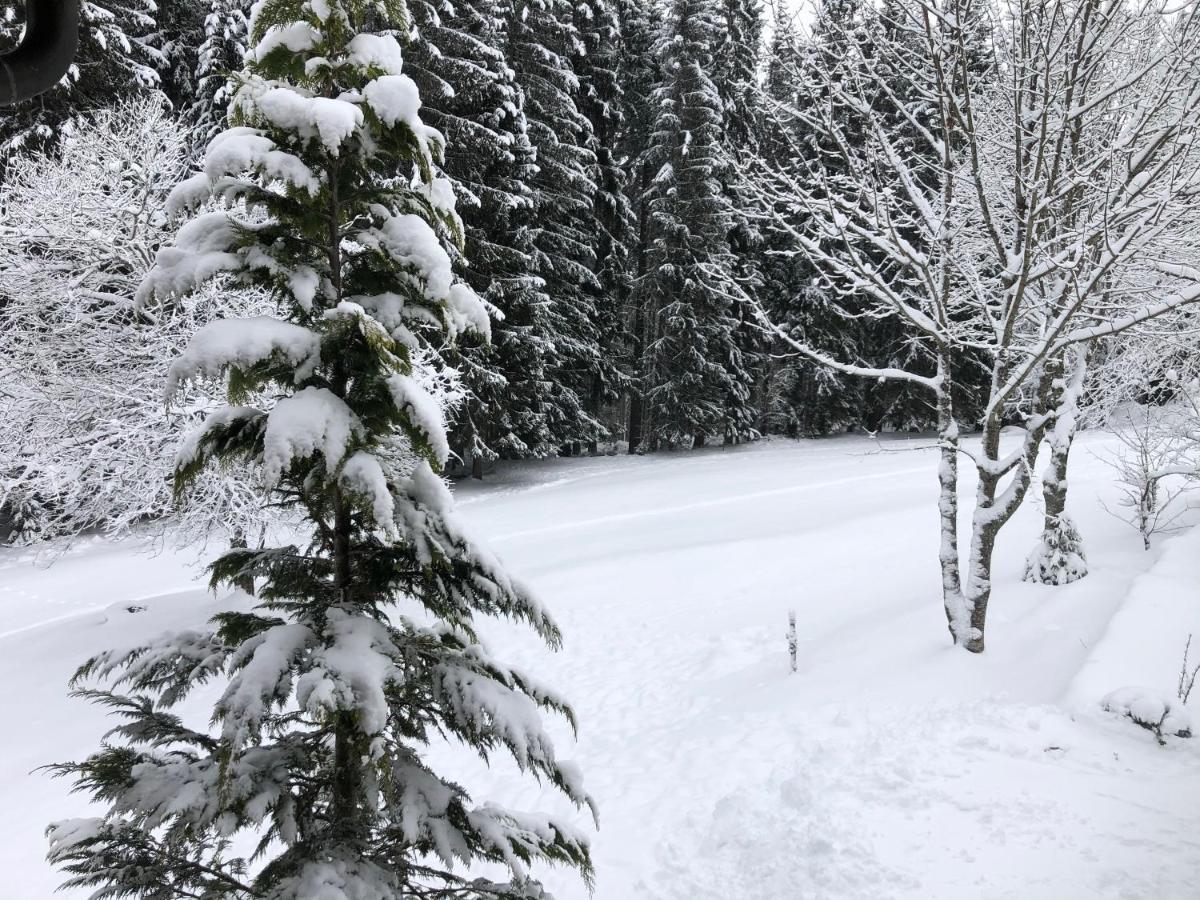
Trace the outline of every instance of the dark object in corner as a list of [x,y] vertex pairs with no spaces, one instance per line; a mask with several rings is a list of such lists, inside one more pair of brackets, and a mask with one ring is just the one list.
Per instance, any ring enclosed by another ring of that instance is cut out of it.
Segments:
[[32,98],[54,86],[68,70],[75,56],[79,38],[80,0],[25,0],[26,24],[24,37],[16,48],[0,57],[0,106],[7,106]]

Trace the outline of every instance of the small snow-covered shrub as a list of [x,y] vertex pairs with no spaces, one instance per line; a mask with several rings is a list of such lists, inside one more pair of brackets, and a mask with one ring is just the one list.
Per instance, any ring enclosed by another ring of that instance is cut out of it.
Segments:
[[1191,738],[1193,731],[1190,715],[1181,702],[1167,697],[1155,689],[1140,687],[1125,687],[1112,692],[1102,699],[1101,704],[1105,710],[1129,718],[1136,724],[1154,733],[1160,744],[1165,744],[1164,736]]
[[1088,418],[1095,424],[1112,432],[1122,446],[1107,460],[1115,472],[1119,493],[1116,507],[1108,511],[1140,531],[1144,547],[1149,550],[1153,536],[1177,530],[1179,515],[1184,511],[1183,496],[1195,487],[1200,471],[1200,358],[1191,335],[1197,333],[1197,319],[1191,311],[1174,316],[1168,324],[1180,337],[1178,347],[1164,349],[1161,337],[1154,333],[1139,334],[1105,349],[1104,364],[1097,366]]
[[1082,539],[1072,519],[1064,513],[1055,519],[1055,527],[1044,529],[1038,543],[1027,559],[1024,581],[1049,585],[1065,585],[1085,577],[1088,571]]

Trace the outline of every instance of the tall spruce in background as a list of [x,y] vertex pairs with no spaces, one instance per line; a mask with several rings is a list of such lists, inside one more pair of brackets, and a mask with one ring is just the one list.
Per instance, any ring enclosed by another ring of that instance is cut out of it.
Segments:
[[637,64],[627,56],[633,48],[625,40],[618,0],[581,0],[575,4],[575,25],[582,46],[572,59],[578,80],[578,108],[590,124],[595,170],[588,231],[593,235],[595,280],[591,286],[599,363],[590,388],[583,396],[588,413],[602,422],[609,433],[622,430],[625,423],[617,421],[612,407],[629,386],[629,335],[625,320],[633,283],[631,243],[635,238],[636,221],[627,190],[633,158],[626,153],[627,134],[633,117],[627,92],[631,75],[637,71]]
[[[164,59],[156,44],[155,4],[152,0],[84,0],[82,4],[78,54],[68,74],[56,87],[38,97],[0,112],[0,175],[9,156],[20,148],[40,148],[52,145],[73,117],[91,110],[108,106],[133,93],[158,86]],[[23,25],[24,3],[0,0],[0,49],[15,45]]]
[[212,138],[224,129],[226,112],[235,85],[230,80],[232,74],[241,69],[248,39],[248,22],[251,0],[210,0],[203,26],[203,39],[198,48],[195,75],[195,94],[190,105],[185,110],[185,117],[193,129],[193,144],[199,157]]
[[625,194],[631,217],[629,245],[629,294],[624,299],[623,321],[628,337],[628,371],[631,377],[627,392],[626,435],[630,454],[646,450],[645,362],[647,348],[651,342],[653,321],[649,313],[649,297],[641,288],[649,267],[651,237],[649,208],[650,188],[656,171],[650,143],[655,118],[654,91],[661,79],[661,59],[656,55],[657,35],[647,0],[616,0],[622,40],[622,85],[625,104],[625,125],[618,145],[622,166],[626,174]]
[[[193,103],[197,93],[199,50],[202,45],[205,31],[206,5],[195,0],[156,0],[155,27],[147,41],[160,53],[157,63],[160,89],[168,99],[173,109],[183,112]],[[233,69],[239,68],[241,63],[239,59]]]
[[[724,172],[723,189],[735,218],[729,237],[733,257],[731,274],[743,292],[757,298],[764,284],[762,258],[763,234],[750,214],[752,203],[746,167],[735,163],[759,153],[763,126],[758,84],[762,38],[762,12],[760,0],[724,0],[722,7],[724,38],[715,48],[712,76],[724,103],[723,127],[726,150],[731,162]],[[737,323],[733,336],[740,358],[739,367],[748,379],[738,378],[727,398],[725,440],[731,442],[757,436],[762,425],[768,343],[748,302],[735,298],[732,311]]]
[[[193,378],[228,378],[231,406],[213,413],[179,450],[175,483],[183,491],[201,469],[218,461],[258,467],[274,502],[296,510],[308,525],[308,545],[228,552],[212,565],[213,586],[260,578],[260,604],[236,593],[209,629],[177,633],[131,650],[102,653],[80,668],[75,683],[106,679],[112,687],[82,691],[125,719],[92,757],[55,767],[108,807],[104,816],[51,826],[51,858],[69,874],[67,883],[116,898],[214,897],[301,900],[333,895],[362,898],[526,898],[543,894],[526,865],[547,860],[577,868],[590,881],[591,865],[584,839],[552,818],[473,803],[465,789],[435,772],[422,755],[429,740],[454,739],[485,758],[507,750],[521,769],[558,788],[577,806],[590,805],[576,769],[556,759],[538,707],[572,715],[558,696],[494,659],[476,640],[476,618],[497,615],[525,622],[553,646],[560,634],[541,607],[459,529],[440,470],[449,455],[441,400],[425,388],[422,346],[439,346],[466,328],[488,329],[487,311],[469,286],[454,278],[445,245],[460,231],[451,186],[433,174],[442,138],[420,120],[417,88],[401,71],[401,49],[393,38],[368,29],[403,25],[405,8],[393,0],[265,0],[256,9],[253,53],[231,106],[234,128],[216,137],[206,153],[205,172],[179,185],[168,204],[174,213],[202,205],[215,194],[235,205],[199,214],[180,229],[175,246],[163,249],[138,298],[144,303],[188,291],[221,270],[260,285],[278,297],[279,316],[217,322],[201,330],[170,371],[171,392]],[[186,725],[177,708],[193,689],[212,681],[225,682],[211,716]],[[481,860],[508,866],[509,880],[470,879],[452,870]],[[254,848],[253,866],[234,847]]]
[[422,1],[413,5],[414,36],[409,49],[410,73],[428,99],[428,120],[448,137],[443,169],[454,185],[467,238],[468,256],[457,261],[460,273],[503,319],[495,325],[492,343],[467,338],[451,356],[461,370],[467,396],[456,412],[451,436],[455,451],[478,478],[489,460],[549,455],[556,451],[546,406],[549,361],[552,355],[547,318],[550,301],[538,272],[542,262],[534,243],[536,214],[531,184],[536,171],[536,151],[530,141],[523,93],[508,59],[508,10],[502,0],[472,0],[455,4]]
[[601,358],[598,335],[596,259],[596,223],[593,216],[593,199],[597,190],[597,172],[591,123],[579,110],[580,83],[573,64],[584,48],[575,26],[572,6],[564,0],[515,0],[509,24],[508,58],[523,92],[530,139],[536,150],[536,170],[531,182],[536,214],[535,243],[549,305],[532,324],[532,338],[546,341],[547,379],[541,386],[547,422],[556,449],[572,442],[594,442],[603,431],[598,421],[584,410],[584,399],[610,365]]
[[[881,86],[871,101],[894,147],[918,177],[925,172],[932,178],[939,161],[928,142],[921,138],[918,129],[932,130],[934,123],[935,74],[929,66],[922,45],[922,18],[900,0],[885,0],[868,20],[862,49],[878,69]],[[871,428],[884,427],[899,430],[929,429],[936,425],[936,411],[925,393],[902,383],[885,381],[872,385],[867,394],[866,424]],[[926,342],[914,339],[902,322],[890,318],[870,324],[867,330],[873,365],[934,374],[936,370],[935,349]],[[976,422],[989,387],[991,362],[983,352],[963,351],[952,361],[955,377],[954,407],[963,422]],[[994,68],[989,21],[980,2],[966,9],[972,19],[962,31],[967,47],[968,77],[972,82],[992,77]],[[916,249],[925,250],[921,237],[912,229],[904,236]],[[891,50],[876,60],[873,49],[877,41],[890,48],[902,48],[899,54]],[[897,290],[915,296],[922,290],[917,284],[906,287],[897,281]],[[895,280],[906,276],[881,260],[881,271],[893,270]],[[958,86],[960,95],[966,86]]]
[[709,74],[723,33],[722,18],[714,0],[676,0],[656,50],[664,61],[662,80],[653,95],[655,122],[647,157],[655,172],[647,193],[649,241],[646,272],[637,286],[652,335],[645,348],[642,376],[647,418],[645,429],[651,447],[702,446],[709,436],[729,436],[739,424],[729,416],[730,398],[748,401],[750,379],[734,334],[739,324],[732,310],[730,281],[734,263],[728,236],[737,221],[724,188],[730,163],[725,146],[723,101]]
[[[768,99],[764,127],[763,154],[768,164],[801,178],[815,167],[837,166],[830,148],[824,146],[788,112],[794,108],[805,108],[823,101],[808,90],[820,68],[846,52],[845,42],[855,27],[859,6],[852,0],[837,0],[823,5],[812,35],[802,36],[792,20],[777,14],[764,87]],[[785,226],[802,213],[784,203],[768,203],[764,211],[764,279],[763,304],[777,323],[795,337],[843,354],[848,358],[860,358],[867,344],[863,328],[832,300],[817,272],[797,249]],[[793,356],[772,366],[766,391],[769,427],[790,435],[818,435],[841,431],[860,423],[865,387],[859,380],[845,377],[815,363]],[[831,114],[845,115],[845,110],[831,110]]]

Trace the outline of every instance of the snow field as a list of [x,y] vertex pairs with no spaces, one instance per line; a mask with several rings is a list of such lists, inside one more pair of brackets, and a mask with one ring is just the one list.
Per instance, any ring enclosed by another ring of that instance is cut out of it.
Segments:
[[[552,729],[563,756],[578,761],[601,814],[594,842],[598,900],[922,898],[1191,898],[1200,895],[1200,747],[1183,740],[1158,748],[1152,735],[1098,709],[1099,697],[1125,684],[1144,684],[1172,694],[1187,630],[1199,632],[1200,532],[1171,537],[1146,554],[1136,533],[1101,510],[1114,496],[1103,437],[1084,435],[1074,453],[1071,509],[1088,544],[1091,577],[1053,589],[1020,583],[1023,561],[1041,524],[1032,502],[1000,536],[987,653],[980,659],[950,647],[938,591],[935,454],[924,439],[787,441],[691,454],[514,464],[483,484],[458,485],[461,516],[537,592],[564,628],[565,648],[554,655],[514,626],[489,624],[484,635],[500,658],[530,672],[573,700],[581,725],[577,742],[563,724]],[[45,824],[84,811],[84,801],[33,768],[89,752],[107,725],[100,711],[66,696],[65,680],[95,650],[202,621],[220,606],[194,582],[193,554],[135,555],[130,545],[77,547],[46,570],[13,553],[0,559],[0,668],[10,729],[0,736],[0,789],[10,812],[0,823],[0,859],[15,899],[51,898],[57,875],[43,863]],[[516,776],[507,763],[485,768],[451,748],[434,749],[479,799],[546,810],[563,801]],[[550,871],[545,879],[559,900],[582,900],[587,892],[570,873]],[[797,614],[799,673],[789,676],[785,635],[788,609]],[[193,698],[198,710],[220,693],[217,686]]]

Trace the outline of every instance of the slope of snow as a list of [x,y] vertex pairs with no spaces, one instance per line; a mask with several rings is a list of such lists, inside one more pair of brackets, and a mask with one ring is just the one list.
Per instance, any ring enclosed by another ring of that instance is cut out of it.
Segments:
[[[1186,629],[1194,628],[1200,577],[1200,529],[1143,553],[1137,534],[1101,511],[1115,496],[1101,438],[1086,435],[1075,453],[1071,508],[1088,545],[1092,575],[1077,584],[1052,589],[1020,583],[1024,559],[1039,528],[1038,510],[1030,503],[1001,537],[985,657],[951,648],[938,595],[935,455],[925,440],[784,442],[691,454],[513,464],[485,483],[457,486],[462,518],[540,595],[562,625],[567,645],[554,655],[518,629],[496,623],[484,635],[502,658],[561,690],[576,706],[582,728],[577,743],[563,727],[555,731],[562,755],[576,759],[601,813],[594,844],[598,900],[791,900],[815,898],[1193,898],[1200,890],[1200,740],[1157,745],[1152,735],[1098,709],[1101,696],[1132,682],[1173,694]],[[202,621],[220,605],[196,584],[191,555],[138,556],[132,548],[97,544],[75,548],[47,570],[14,553],[0,557],[0,699],[8,726],[0,736],[0,861],[10,897],[50,898],[57,876],[42,861],[46,823],[85,811],[84,800],[32,769],[93,750],[106,724],[102,713],[66,696],[64,684],[74,667],[94,650]],[[559,801],[501,763],[487,769],[453,748],[438,747],[439,760],[479,797],[517,808],[545,808]],[[583,900],[587,892],[568,872],[543,873],[559,900]],[[796,610],[800,671],[789,675],[785,635],[788,609]],[[1153,602],[1156,584],[1172,592],[1169,611]],[[194,698],[211,705],[218,689]]]

